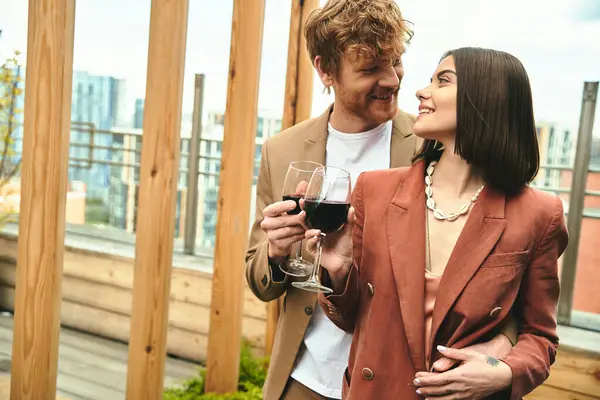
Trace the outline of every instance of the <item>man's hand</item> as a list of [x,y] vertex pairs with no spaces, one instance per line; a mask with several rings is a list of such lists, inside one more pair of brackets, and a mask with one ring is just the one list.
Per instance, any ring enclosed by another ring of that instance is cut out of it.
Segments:
[[417,394],[427,399],[436,400],[457,400],[462,399],[477,400],[486,398],[491,395],[502,391],[510,387],[512,380],[512,370],[508,365],[493,357],[470,350],[462,350],[446,348],[438,345],[438,350],[448,358],[461,362],[460,366],[455,369],[441,373],[418,372],[415,376],[414,384],[417,388]]
[[264,219],[261,223],[261,228],[266,234],[268,242],[268,255],[269,259],[277,263],[283,262],[290,253],[291,247],[294,243],[304,239],[304,234],[306,230],[304,226],[305,215],[304,211],[297,215],[291,215],[285,214],[296,208],[296,203],[291,200],[274,203],[266,207],[263,211],[263,215]]
[[[484,343],[480,343],[465,347],[464,350],[471,350],[479,353],[488,355],[497,359],[505,357],[509,353],[512,348],[512,344],[506,336],[502,334],[499,334],[489,341]],[[434,372],[444,372],[455,366],[460,361],[446,357],[442,357],[433,364]]]

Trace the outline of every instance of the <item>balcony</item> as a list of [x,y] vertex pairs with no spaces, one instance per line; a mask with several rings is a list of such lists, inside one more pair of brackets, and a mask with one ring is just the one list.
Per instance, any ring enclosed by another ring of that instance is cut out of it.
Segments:
[[[73,36],[46,26],[66,26],[74,31],[73,2],[60,0],[52,2],[52,12],[46,12],[44,0],[30,0],[30,49],[43,48],[27,54],[28,97],[15,99],[26,115],[15,121],[11,160],[22,160],[27,173],[14,175],[0,186],[0,217],[8,213],[11,218],[0,228],[0,400],[8,397],[12,378],[12,398],[115,399],[160,399],[163,387],[171,387],[196,374],[199,366],[207,367],[211,389],[222,392],[236,387],[240,337],[247,339],[255,355],[269,355],[277,316],[251,294],[242,277],[247,232],[254,215],[256,174],[263,142],[281,130],[311,116],[313,71],[302,49],[286,48],[287,72],[282,115],[274,116],[257,113],[262,26],[281,16],[263,16],[241,0],[232,1],[231,71],[224,68],[228,86],[224,113],[204,110],[206,74],[195,74],[192,85],[182,84],[188,11],[181,1],[152,0],[153,13],[150,17],[145,100],[136,99],[133,128],[118,126],[118,114],[109,112],[119,104],[124,83],[116,78],[70,71]],[[527,399],[600,399],[600,298],[598,291],[600,257],[597,251],[600,223],[600,141],[594,141],[584,123],[578,137],[592,148],[591,161],[583,165],[575,157],[577,142],[544,125],[539,130],[543,167],[533,185],[563,197],[570,225],[577,231],[578,250],[562,257],[563,298],[558,313],[561,348],[549,380]],[[318,0],[291,0],[289,43],[298,43],[302,19]],[[193,93],[193,113],[182,112],[182,92]],[[73,81],[70,96],[58,94]],[[45,35],[52,35],[52,46],[45,48]],[[11,115],[0,127],[13,124]],[[48,102],[43,93],[54,95]],[[187,55],[195,50],[188,44]],[[236,48],[248,49],[241,55]]]

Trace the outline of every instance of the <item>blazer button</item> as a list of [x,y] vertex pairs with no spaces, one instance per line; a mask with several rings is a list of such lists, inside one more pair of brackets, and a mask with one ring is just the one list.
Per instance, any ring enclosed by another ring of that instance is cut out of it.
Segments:
[[369,368],[363,368],[362,370],[362,374],[365,379],[368,380],[372,380],[374,376],[374,375],[373,371]]
[[309,316],[313,314],[313,308],[310,306],[306,306],[304,310],[305,314]]
[[499,314],[502,309],[502,307],[495,307],[490,313],[490,317],[494,318],[495,317]]
[[375,290],[374,286],[370,283],[367,283],[367,289],[370,296],[374,296],[374,292]]

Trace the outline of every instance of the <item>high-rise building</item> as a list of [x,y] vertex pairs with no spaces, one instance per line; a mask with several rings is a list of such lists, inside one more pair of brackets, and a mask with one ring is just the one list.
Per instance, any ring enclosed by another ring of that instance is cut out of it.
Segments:
[[[113,164],[110,169],[110,181],[108,211],[108,224],[131,233],[135,232],[137,227],[137,217],[138,195],[140,179],[140,169],[143,134],[141,129],[121,129],[113,131],[113,136],[119,140],[121,151],[113,151],[112,156]],[[187,174],[178,173],[175,224],[175,237],[182,237],[184,232],[185,206],[187,187]],[[189,132],[181,132],[181,146],[180,150],[182,154],[187,153],[189,144]],[[182,155],[180,159],[180,167],[186,167],[187,158]]]
[[73,75],[71,119],[72,123],[70,155],[71,163],[69,170],[69,179],[85,182],[88,198],[106,204],[109,198],[110,174],[110,166],[107,162],[112,159],[112,151],[106,147],[118,146],[122,144],[108,132],[115,125],[126,125],[125,109],[125,84],[123,80],[108,76],[96,76],[84,71],[75,71]]
[[143,125],[144,109],[144,99],[139,99],[139,98],[135,100],[135,106],[133,118],[133,128],[138,129],[142,129]]
[[[208,122],[204,125],[200,147],[200,164],[198,216],[196,234],[196,243],[203,247],[211,248],[215,246],[216,234],[218,193],[219,185],[219,174],[221,162],[223,137],[224,133],[224,114],[220,112],[211,112],[208,116]],[[256,181],[261,158],[262,146],[268,138],[278,133],[281,129],[281,119],[264,112],[260,112],[257,119],[257,129],[255,145],[255,165],[253,177],[250,219],[251,224],[254,219]]]
[[540,155],[540,163],[542,166],[534,182],[537,186],[546,187],[558,187],[561,182],[561,171],[557,169],[544,168],[543,166],[572,166],[574,158],[575,147],[574,146],[575,140],[572,130],[558,126],[552,123],[542,122],[536,126]]

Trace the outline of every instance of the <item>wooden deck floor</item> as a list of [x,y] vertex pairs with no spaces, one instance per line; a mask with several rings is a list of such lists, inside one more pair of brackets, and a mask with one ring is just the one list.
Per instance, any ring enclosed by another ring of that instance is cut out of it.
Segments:
[[[79,332],[63,328],[60,337],[57,389],[57,395],[70,400],[96,400],[116,400],[125,399],[127,362],[128,352],[127,345]],[[0,400],[9,399],[6,386],[9,379],[12,347],[13,321],[11,316],[3,314],[0,318],[0,376]],[[165,386],[170,386],[196,374],[197,365],[190,362],[168,357],[165,372]]]
[[[57,385],[57,400],[75,400],[82,399],[115,400],[125,399],[127,360],[127,346],[121,343],[101,338],[96,336],[65,328],[61,329]],[[556,362],[552,368],[550,377],[546,383],[527,396],[527,400],[600,400],[600,354],[583,352],[562,346],[559,350]],[[0,314],[0,400],[9,400],[9,392],[13,321],[11,316]],[[170,386],[178,383],[182,380],[196,374],[197,364],[168,357],[165,374],[165,386]],[[570,333],[563,326],[560,337],[568,341]],[[583,343],[587,339],[578,332],[577,339]],[[588,340],[596,340],[596,336],[590,332]]]

